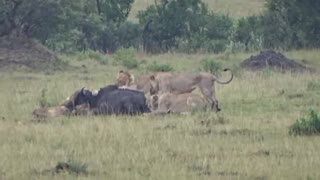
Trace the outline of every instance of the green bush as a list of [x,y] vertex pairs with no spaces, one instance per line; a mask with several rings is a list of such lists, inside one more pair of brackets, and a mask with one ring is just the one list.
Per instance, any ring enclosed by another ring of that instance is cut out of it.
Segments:
[[87,60],[88,58],[87,54],[83,52],[78,52],[74,53],[71,55],[67,55],[63,57],[69,60],[69,61],[74,59],[78,61],[80,61]]
[[233,42],[232,39],[226,47],[225,54],[228,55],[236,53],[245,52],[246,50],[246,45],[244,43],[238,42]]
[[47,95],[47,89],[45,88],[41,90],[41,96],[39,100],[39,103],[40,107],[45,108],[43,107],[48,107],[48,102],[47,97],[46,93]]
[[201,63],[202,66],[201,66],[200,70],[203,71],[209,72],[213,74],[218,74],[219,72],[222,68],[222,67],[221,63],[220,63],[208,58],[206,58],[202,60]]
[[100,59],[96,59],[99,63],[103,65],[107,65],[108,63],[108,58],[106,57]]
[[140,25],[127,21],[126,21],[119,26],[116,32],[116,34],[118,38],[118,42],[121,47],[126,48],[134,47],[135,48],[139,48],[140,38],[141,40],[141,35],[142,31]]
[[88,173],[88,166],[87,164],[72,160],[68,160],[67,162],[58,162],[58,164],[56,166],[55,171],[56,173],[67,172],[71,174],[81,175],[79,174],[87,175]]
[[97,51],[88,51],[87,53],[87,57],[90,59],[96,60],[97,61],[101,64],[105,65],[108,64],[108,59],[106,55],[101,53]]
[[174,68],[168,64],[159,64],[156,62],[154,62],[148,66],[147,65],[147,69],[150,71],[157,72],[169,72],[174,70]]
[[181,52],[192,53],[202,51],[218,53],[224,51],[227,43],[227,39],[232,31],[233,24],[231,18],[227,16],[215,14],[210,11],[205,3],[201,0],[173,0],[168,3],[168,1],[162,1],[158,4],[152,5],[145,10],[139,12],[138,16],[140,24],[144,26],[143,36],[142,37],[144,50],[149,53],[157,53],[166,52],[177,49]]
[[319,27],[320,29],[319,17],[320,13],[319,9],[320,5],[320,1],[309,1],[306,3],[302,1],[282,0],[268,0],[266,4],[267,11],[264,15],[263,20],[264,24],[264,28],[263,32],[265,41],[265,48],[278,48],[287,49],[306,48],[310,48],[319,47],[320,43],[320,34]]
[[310,91],[315,91],[320,90],[320,83],[318,82],[317,82],[312,81],[308,83],[307,86],[307,90]]
[[85,163],[84,163],[77,161],[72,160],[68,160],[68,164],[70,165],[69,171],[74,173],[77,174],[88,174],[88,169],[87,171],[88,165]]
[[48,99],[47,94],[48,91],[47,88],[43,88],[41,91],[41,95],[38,101],[39,101],[39,103],[40,107],[45,108],[58,105],[59,103],[57,99]]
[[127,67],[129,69],[133,69],[138,67],[138,62],[134,59],[127,59],[123,61],[123,66]]
[[177,51],[183,53],[187,53],[192,54],[190,53],[195,53],[201,49],[202,52],[208,52],[208,50],[202,46],[209,43],[208,41],[209,41],[206,37],[197,33],[194,34],[192,34],[188,39],[182,38],[177,39]]
[[103,65],[109,64],[108,63],[108,59],[107,55],[104,54],[97,51],[89,50],[88,51],[80,52],[74,54],[75,58],[80,61],[85,60],[94,60],[98,62]]
[[116,63],[121,63],[123,66],[129,69],[137,68],[139,64],[136,58],[136,50],[134,48],[130,48],[126,49],[122,48],[122,49],[117,50],[114,55],[114,59],[118,62]]
[[210,40],[212,41],[208,41],[205,45],[204,43],[204,48],[207,52],[220,53],[225,51],[227,46],[225,46],[229,43],[225,40]]
[[294,124],[289,127],[289,134],[292,135],[308,135],[319,134],[320,132],[320,118],[317,113],[313,110],[311,110],[308,115],[307,118],[301,118],[297,120]]
[[248,51],[252,51],[261,50],[263,45],[263,30],[262,17],[260,16],[252,16],[248,17],[244,17],[238,20],[232,36],[230,37],[231,41],[237,42],[241,42],[241,44],[245,45],[245,50]]

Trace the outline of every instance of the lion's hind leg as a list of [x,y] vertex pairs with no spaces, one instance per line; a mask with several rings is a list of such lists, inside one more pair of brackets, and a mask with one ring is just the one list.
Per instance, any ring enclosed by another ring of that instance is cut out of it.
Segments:
[[214,89],[209,88],[199,87],[201,92],[202,93],[204,97],[211,106],[211,108],[216,110],[217,112],[222,110],[219,107],[218,101],[215,96],[215,93]]

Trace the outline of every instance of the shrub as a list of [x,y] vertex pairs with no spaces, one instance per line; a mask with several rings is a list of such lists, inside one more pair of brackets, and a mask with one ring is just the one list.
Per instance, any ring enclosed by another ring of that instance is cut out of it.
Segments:
[[97,61],[101,64],[105,65],[108,64],[108,59],[106,55],[101,53],[97,51],[89,51],[91,50],[87,51],[87,57],[90,59],[96,60]]
[[174,70],[174,68],[168,64],[159,64],[156,62],[154,62],[148,66],[147,67],[148,70],[155,72],[169,72]]
[[141,27],[137,24],[127,21],[126,21],[119,26],[116,32],[116,34],[118,38],[118,42],[121,47],[126,48],[127,48],[133,47],[138,49],[141,36],[141,31],[142,33]]
[[208,41],[205,45],[204,43],[204,50],[208,51],[206,52],[220,53],[225,51],[226,49],[227,41],[223,40],[210,40],[212,41]]
[[312,110],[309,113],[307,118],[303,118],[303,117],[297,120],[294,124],[289,127],[289,134],[292,135],[311,135],[320,133],[320,118],[316,112]]
[[43,108],[48,106],[48,101],[46,96],[47,90],[46,88],[45,88],[41,90],[41,96],[39,100],[39,104],[41,108],[42,107]]
[[221,63],[213,61],[212,59],[206,58],[201,61],[201,65],[202,65],[200,70],[203,71],[209,72],[213,74],[218,74],[219,70],[223,69],[222,68],[222,67]]
[[54,99],[50,99],[50,101],[47,96],[47,92],[48,92],[47,88],[43,88],[41,91],[41,95],[39,99],[39,103],[40,107],[44,108],[58,105],[59,104],[58,100]]
[[75,53],[74,53],[71,55],[70,56],[66,55],[65,57],[66,59],[71,60],[76,59],[78,61],[82,61],[88,59],[88,57],[86,53],[82,52],[77,52]]
[[146,10],[139,12],[138,16],[140,24],[144,26],[143,35],[142,37],[144,50],[149,53],[160,53],[178,49],[179,51],[184,52],[191,53],[200,51],[215,52],[215,53],[224,51],[227,42],[226,40],[230,34],[233,26],[232,19],[226,16],[215,14],[210,12],[205,3],[201,0],[173,0],[168,3],[168,1],[160,1],[161,4],[150,5]]
[[130,48],[126,49],[122,48],[124,49],[120,49],[115,52],[114,57],[117,62],[121,62],[121,64],[129,69],[137,68],[139,64],[136,58],[136,52],[134,48]]
[[97,51],[89,50],[88,51],[80,52],[74,54],[75,58],[80,61],[90,59],[90,60],[94,60],[100,63],[101,64],[105,65],[108,64],[108,59],[106,55]]
[[138,62],[134,59],[127,59],[123,61],[123,66],[127,67],[129,69],[133,69],[138,67]]
[[263,35],[262,31],[263,31],[262,17],[260,16],[252,16],[248,17],[245,17],[238,20],[236,26],[232,35],[230,39],[235,42],[240,42],[245,45],[245,50],[250,51],[261,50],[263,47]]
[[87,46],[87,42],[84,41],[84,33],[80,31],[75,29],[65,32],[58,33],[56,34],[52,34],[51,36],[47,37],[45,41],[44,40],[44,45],[48,47],[50,49],[60,53],[67,54],[71,54],[80,50],[83,50],[83,46]]
[[99,63],[103,65],[107,65],[108,63],[108,59],[105,55],[105,57],[100,59],[96,59]]
[[204,36],[197,33],[193,34],[188,39],[182,38],[177,39],[177,43],[178,47],[177,46],[177,51],[183,53],[195,53],[201,49],[202,51],[207,52],[207,49],[204,47],[203,46],[207,44],[209,44],[209,40]]
[[204,23],[204,32],[207,38],[211,40],[218,41],[217,44],[219,43],[223,43],[220,41],[226,41],[231,34],[233,29],[233,23],[231,18],[227,16],[223,15],[215,14],[211,13],[210,15],[206,16]]
[[284,49],[309,48],[319,47],[320,43],[320,35],[319,30],[320,26],[318,16],[319,18],[320,13],[319,9],[320,5],[320,1],[308,1],[308,4],[301,1],[283,0],[270,0],[266,2],[267,12],[264,16],[263,20],[265,24],[264,29],[265,40],[265,44],[266,48],[279,47]]
[[220,53],[226,50],[227,41],[225,40],[211,40],[207,37],[203,35],[195,34],[187,40],[183,39],[179,39],[177,42],[178,46],[177,48],[178,52],[187,53],[194,53],[198,52],[211,53]]
[[70,172],[73,172],[77,174],[88,174],[87,167],[88,169],[88,165],[86,163],[82,163],[77,161],[71,160],[68,161],[68,162],[70,165]]
[[320,90],[320,83],[312,81],[313,82],[309,82],[307,85],[307,90],[310,91],[316,90]]
[[82,174],[87,175],[88,173],[88,169],[87,171],[88,166],[87,164],[72,160],[68,160],[67,162],[58,162],[57,166],[56,164],[55,172],[57,173],[64,172],[62,171],[67,172],[73,174],[78,174],[76,175]]
[[232,39],[226,47],[225,53],[228,54],[232,54],[236,53],[245,52],[246,50],[246,45],[244,43],[238,42],[233,42]]

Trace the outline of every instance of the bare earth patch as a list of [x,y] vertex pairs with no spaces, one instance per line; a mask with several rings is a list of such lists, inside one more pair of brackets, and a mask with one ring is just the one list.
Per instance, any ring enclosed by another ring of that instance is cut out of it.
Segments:
[[10,68],[17,69],[23,69],[39,71],[54,70],[61,70],[67,67],[65,63],[64,63],[51,51],[45,47],[38,43],[28,38],[24,37],[12,37],[6,36],[0,38],[0,69],[6,69]]
[[294,72],[302,72],[310,70],[304,66],[298,63],[293,60],[289,59],[279,52],[277,52],[273,50],[266,50],[255,56],[252,56],[244,61],[239,65],[244,68],[253,71],[257,71],[269,68],[282,71],[283,72],[289,71]]

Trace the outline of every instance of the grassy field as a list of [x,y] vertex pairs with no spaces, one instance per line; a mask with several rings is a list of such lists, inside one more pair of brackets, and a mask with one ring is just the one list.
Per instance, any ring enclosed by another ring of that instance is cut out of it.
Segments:
[[[247,16],[261,13],[264,9],[265,0],[204,0],[203,2],[207,3],[209,7],[213,12],[226,14],[236,18],[239,17]],[[137,21],[136,16],[138,13],[138,11],[146,9],[150,5],[154,4],[154,0],[135,0],[134,4],[131,11],[129,18],[130,20]]]
[[[73,58],[65,58],[71,64],[80,68],[76,70],[52,74],[0,71],[0,153],[0,179],[165,179],[320,179],[320,146],[318,136],[308,136],[294,137],[288,135],[288,127],[298,118],[305,115],[310,108],[320,112],[320,74],[305,74],[277,73],[267,71],[254,73],[245,71],[239,68],[239,63],[252,54],[220,55],[196,55],[168,54],[153,56],[138,54],[138,59],[150,63],[155,60],[170,64],[178,71],[197,71],[200,67],[200,60],[206,57],[212,58],[222,63],[224,67],[231,67],[236,73],[235,79],[228,85],[217,85],[217,96],[223,112],[200,112],[189,115],[173,115],[153,117],[147,116],[130,117],[126,116],[84,117],[56,118],[44,123],[32,122],[31,111],[38,107],[42,89],[47,89],[47,100],[52,104],[58,104],[77,89],[84,86],[95,89],[114,82],[116,73],[124,67],[112,66],[111,57],[108,65],[101,65],[92,60],[77,61]],[[316,50],[285,52],[288,57],[296,59],[300,62],[304,59],[308,66],[320,70],[319,51]],[[57,163],[71,161],[79,171],[87,170],[86,174],[71,174],[67,173],[57,174],[48,173]],[[132,71],[136,76],[144,72],[144,65],[140,68]],[[221,73],[222,78],[229,75]],[[83,163],[88,168],[81,168]]]

